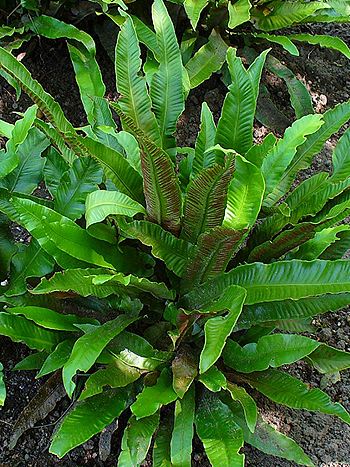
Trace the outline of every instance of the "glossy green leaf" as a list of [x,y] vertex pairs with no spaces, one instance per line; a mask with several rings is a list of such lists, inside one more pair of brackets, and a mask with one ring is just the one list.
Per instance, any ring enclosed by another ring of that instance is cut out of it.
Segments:
[[22,294],[26,292],[27,288],[26,279],[34,277],[42,277],[52,272],[54,265],[54,261],[52,257],[45,252],[36,240],[32,239],[28,246],[24,245],[19,246],[16,254],[12,258],[10,282],[10,286],[6,291],[6,296],[13,296]]
[[6,396],[6,390],[4,378],[3,371],[3,366],[0,362],[0,406],[3,406],[5,402]]
[[214,163],[216,158],[215,151],[207,151],[214,146],[215,142],[216,128],[213,116],[207,103],[205,101],[202,105],[201,114],[201,121],[200,130],[197,137],[195,145],[195,156],[193,162],[193,167],[192,172],[194,176],[198,175],[202,170],[202,169],[210,167]]
[[217,126],[216,143],[221,145],[224,149],[232,149],[243,155],[249,150],[253,143],[253,125],[255,112],[259,90],[259,83],[262,71],[268,51],[264,51],[255,61],[247,71],[241,60],[236,54],[236,49],[229,48],[227,54],[227,61],[232,81],[232,83],[229,87],[229,92],[226,97],[224,102],[220,119]]
[[213,30],[207,43],[198,50],[188,62],[185,66],[189,76],[190,86],[191,90],[195,88],[208,79],[209,79],[212,74],[220,70],[225,60],[228,47],[220,35]]
[[288,36],[292,40],[303,42],[306,42],[312,45],[319,45],[319,46],[335,50],[341,53],[350,60],[350,50],[346,43],[340,38],[328,35],[306,34],[293,34]]
[[257,342],[246,344],[243,348],[236,342],[232,340],[228,340],[223,353],[225,364],[239,372],[248,373],[265,370],[271,367],[275,368],[284,365],[293,363],[312,353],[319,346],[318,342],[307,337],[290,334],[273,334],[261,337]]
[[86,212],[85,214],[87,222],[87,227],[95,223],[103,221],[107,217],[111,215],[124,215],[130,217],[132,217],[139,213],[145,213],[144,207],[126,195],[120,192],[99,190],[88,194],[86,201]]
[[154,115],[151,109],[151,101],[147,91],[146,82],[144,77],[140,76],[141,64],[140,56],[141,52],[133,22],[131,18],[127,17],[121,28],[117,41],[116,52],[116,67],[117,89],[121,96],[118,102],[123,112],[133,120],[136,126],[142,130],[154,143],[160,144],[161,140],[159,129]]
[[254,37],[263,39],[269,42],[276,43],[280,45],[287,51],[291,54],[295,56],[299,56],[299,52],[297,48],[293,42],[291,41],[289,37],[282,35],[278,35],[262,33],[258,33],[260,34],[254,34]]
[[340,403],[333,403],[328,395],[324,392],[317,388],[310,388],[305,384],[299,380],[288,374],[278,370],[271,369],[264,372],[246,374],[241,378],[251,386],[275,402],[285,405],[292,408],[309,410],[337,416],[346,423],[350,425],[350,415]]
[[256,28],[266,31],[281,29],[292,25],[298,23],[307,18],[318,10],[327,5],[325,2],[311,1],[307,3],[300,4],[300,2],[282,2],[275,0],[269,4],[269,9],[262,8],[258,9],[258,8],[253,9],[252,16]]
[[250,11],[252,7],[250,0],[234,0],[234,2],[230,1],[228,4],[229,19],[228,26],[231,30],[242,24],[250,20]]
[[305,465],[310,467],[314,467],[314,465],[309,457],[305,453],[301,447],[293,440],[277,430],[271,425],[264,421],[262,417],[258,416],[256,427],[253,433],[250,431],[246,422],[244,413],[241,407],[238,406],[237,402],[230,402],[225,399],[225,402],[228,403],[236,422],[242,429],[245,442],[255,447],[266,454],[286,459],[301,465]]
[[130,395],[127,389],[114,389],[104,392],[86,400],[79,402],[65,418],[53,438],[49,451],[57,456],[61,458],[72,449],[88,440],[95,434],[100,432],[117,418],[128,407]]
[[80,370],[85,372],[89,370],[96,360],[102,351],[110,341],[125,329],[129,325],[137,319],[135,316],[129,317],[125,315],[121,315],[113,320],[107,322],[100,326],[95,326],[89,331],[77,340],[73,347],[71,355],[69,359],[63,367],[63,380],[67,393],[71,397],[75,388],[75,383],[73,382],[73,378],[77,371]]
[[161,422],[154,439],[153,451],[152,455],[153,467],[172,467],[170,452],[170,445],[172,433],[172,420],[169,416],[167,419],[163,419]]
[[230,467],[228,466],[240,467],[244,467],[244,455],[239,453],[240,450],[243,445],[243,436],[242,431],[236,423],[229,407],[222,402],[216,395],[206,392],[202,396],[197,407],[195,421],[197,433],[203,444],[206,453],[212,466],[215,467]]
[[177,120],[184,109],[184,95],[182,81],[183,68],[181,55],[173,24],[165,6],[162,0],[155,0],[152,6],[152,18],[160,54],[156,57],[159,64],[159,70],[153,75],[150,88],[150,94],[152,102],[152,106],[157,119],[164,149],[175,148],[175,142],[173,136],[176,129]]
[[24,358],[15,365],[14,370],[36,370],[40,369],[40,368],[48,356],[48,355],[47,351],[43,351],[39,352],[36,352],[31,354]]
[[191,467],[192,440],[194,433],[195,398],[195,388],[193,384],[186,393],[183,398],[176,401],[175,408],[174,426],[172,434],[170,447],[171,457],[171,465],[175,467]]
[[292,71],[273,56],[269,56],[267,63],[267,67],[271,72],[275,74],[285,82],[289,93],[292,106],[295,111],[296,117],[300,118],[309,114],[313,114],[314,112],[311,96],[307,88],[302,81],[299,80]]
[[48,146],[49,142],[45,136],[40,131],[35,128],[31,128],[23,143],[18,148],[16,154],[18,158],[19,162],[15,169],[0,181],[0,185],[12,192],[15,191],[31,194],[42,179],[42,173],[45,160],[41,155]]
[[310,165],[315,154],[317,154],[322,148],[331,135],[337,132],[350,118],[350,102],[344,102],[327,111],[322,116],[324,123],[316,132],[308,136],[307,137],[305,142],[297,149],[296,153],[287,169],[281,177],[275,191],[284,194],[288,192],[292,184],[297,173],[301,170],[306,168]]
[[267,155],[262,164],[262,172],[264,176],[266,184],[266,191],[264,205],[270,206],[279,199],[284,193],[278,190],[280,179],[292,161],[297,151],[298,147],[302,146],[305,142],[308,135],[314,134],[323,126],[322,115],[308,115],[296,121],[291,127],[287,129],[283,138],[277,142],[276,146]]
[[83,324],[87,323],[94,324],[98,324],[98,321],[91,318],[85,318],[70,314],[63,314],[47,308],[31,306],[25,307],[12,307],[7,309],[8,313],[16,315],[22,315],[26,318],[45,328],[54,330],[63,331],[77,332],[77,328],[74,324]]
[[55,371],[61,369],[68,360],[72,350],[75,340],[73,339],[68,339],[59,343],[51,353],[47,357],[41,366],[40,370],[36,376],[36,379]]
[[191,251],[192,245],[184,240],[179,239],[156,224],[145,221],[134,221],[129,223],[123,222],[124,223],[119,222],[122,231],[127,235],[138,239],[144,244],[151,246],[153,256],[163,260],[169,269],[179,276],[182,275]]
[[108,364],[105,368],[98,370],[90,375],[85,384],[85,388],[80,396],[79,401],[103,392],[104,387],[108,386],[112,388],[124,387],[140,378],[141,374],[141,371],[131,366],[127,365],[117,358],[115,358],[112,363]]
[[202,306],[209,303],[216,298],[230,285],[239,285],[247,290],[246,305],[263,302],[278,301],[289,299],[295,300],[330,293],[335,294],[349,291],[349,284],[347,280],[349,264],[346,260],[330,261],[317,260],[307,261],[294,260],[292,261],[281,261],[270,264],[256,263],[239,266],[227,273],[223,274],[201,286],[196,288],[182,299],[181,305],[200,310]]
[[313,365],[319,372],[323,374],[332,373],[338,372],[350,368],[350,353],[345,351],[340,350],[332,347],[325,344],[320,344],[318,348],[306,357],[305,360]]
[[144,198],[143,194],[142,179],[141,175],[131,166],[126,158],[119,152],[89,137],[79,138],[79,142],[83,145],[90,156],[97,160],[103,169],[107,178],[111,180],[119,190],[138,202],[143,203]]
[[257,422],[258,413],[256,404],[254,400],[247,392],[243,387],[232,383],[227,383],[227,390],[232,398],[234,400],[239,402],[242,407],[246,421],[248,427],[251,432],[254,433]]
[[102,172],[99,165],[96,161],[91,158],[79,158],[74,161],[72,166],[68,171],[64,173],[55,191],[54,206],[56,211],[73,220],[80,218],[85,209],[85,201],[88,194],[95,189],[102,181]]
[[15,342],[23,342],[32,349],[41,350],[50,350],[64,338],[64,334],[42,328],[32,322],[21,316],[12,315],[5,312],[0,312],[0,334],[8,337]]
[[204,310],[207,312],[220,312],[228,310],[227,316],[219,316],[208,319],[204,326],[205,338],[204,346],[200,356],[200,373],[205,373],[217,360],[220,356],[228,337],[232,332],[234,327],[241,312],[246,296],[246,291],[242,288],[235,286],[229,286],[217,301],[209,307]]
[[225,375],[220,371],[218,369],[214,364],[206,372],[199,375],[198,380],[212,392],[218,392],[222,389],[226,389],[227,385],[227,381]]
[[190,20],[193,29],[196,29],[200,16],[205,7],[209,4],[209,0],[184,0],[184,7],[186,11],[187,15]]
[[129,451],[130,459],[133,466],[139,466],[145,459],[151,444],[152,437],[158,426],[159,422],[159,412],[156,413],[138,420],[134,415],[130,418],[124,434],[127,440],[126,444]]
[[229,185],[227,196],[227,202],[223,224],[223,226],[238,230],[253,226],[258,216],[260,210],[265,189],[265,181],[260,169],[242,157],[238,155],[235,160],[235,170],[233,178]]
[[170,403],[177,399],[177,395],[172,388],[172,380],[170,372],[167,368],[164,368],[159,376],[155,385],[151,386],[146,386],[143,390],[137,397],[135,402],[131,406],[131,410],[137,419],[147,417],[156,413],[162,406]]
[[257,324],[271,322],[279,320],[298,319],[311,317],[328,312],[340,310],[350,304],[350,293],[341,293],[333,295],[320,295],[316,297],[309,297],[296,300],[288,300],[261,303],[245,306],[237,324],[237,328],[248,328]]

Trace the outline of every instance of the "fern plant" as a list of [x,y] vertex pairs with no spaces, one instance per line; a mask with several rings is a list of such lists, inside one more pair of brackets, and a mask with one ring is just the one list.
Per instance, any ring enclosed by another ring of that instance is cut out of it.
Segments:
[[[120,417],[126,423],[118,462],[120,466],[141,465],[151,447],[154,466],[175,465],[190,467],[193,435],[199,436],[211,465],[244,466],[242,448],[245,441],[267,453],[305,465],[314,465],[305,452],[291,439],[276,430],[261,418],[252,388],[276,402],[297,409],[305,409],[333,415],[350,424],[350,416],[346,409],[318,388],[311,388],[281,367],[301,360],[325,375],[350,368],[350,354],[300,334],[312,331],[312,317],[350,305],[350,262],[341,258],[350,246],[349,226],[341,222],[350,214],[350,130],[346,131],[334,149],[332,173],[319,172],[292,189],[299,170],[306,169],[331,135],[350,119],[350,102],[345,102],[321,115],[310,114],[296,121],[279,140],[270,133],[260,145],[253,143],[253,123],[262,72],[268,51],[263,52],[247,69],[233,47],[228,49],[226,58],[231,81],[217,125],[207,104],[203,103],[200,129],[194,148],[178,148],[174,134],[185,103],[184,70],[174,28],[162,0],[155,0],[152,10],[159,67],[143,72],[139,40],[133,19],[126,14],[116,45],[117,103],[104,100],[104,89],[91,38],[85,35],[69,47],[89,125],[77,130],[66,118],[61,108],[10,52],[0,48],[0,69],[35,101],[14,126],[1,121],[0,132],[9,140],[1,155],[0,210],[2,214],[1,272],[8,281],[1,289],[0,333],[35,350],[15,368],[39,370],[37,377],[53,374],[40,391],[51,391],[62,386],[75,403],[53,436],[50,452],[61,457]],[[16,222],[32,235],[29,245],[14,246],[8,231],[8,221]],[[28,409],[15,425],[11,447],[35,420]],[[33,196],[34,186],[43,178],[51,196],[49,200]],[[123,131],[118,131],[111,109],[119,116]],[[3,381],[0,377],[0,404],[5,398]]]

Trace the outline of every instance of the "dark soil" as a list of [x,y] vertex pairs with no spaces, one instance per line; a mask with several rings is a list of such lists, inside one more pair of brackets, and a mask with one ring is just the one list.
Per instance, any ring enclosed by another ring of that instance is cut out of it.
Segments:
[[[47,418],[23,435],[14,450],[9,451],[8,446],[12,425],[21,411],[35,394],[42,382],[35,380],[35,372],[11,372],[14,365],[30,352],[25,346],[14,344],[7,338],[0,337],[0,361],[4,364],[8,394],[5,407],[0,410],[0,467],[83,466],[117,466],[117,446],[120,441],[120,431],[116,431],[112,439],[112,453],[105,462],[99,459],[99,444],[97,436],[74,450],[61,461],[47,452],[54,425],[69,407],[69,399],[62,400]],[[350,427],[330,416],[287,409],[273,404],[261,398],[262,415],[278,429],[294,438],[307,452],[318,467],[350,466]],[[322,112],[332,106],[349,98],[350,88],[350,62],[338,53],[314,47],[299,46],[301,54],[299,58],[289,56],[281,50],[274,52],[279,59],[288,62],[288,66],[306,83],[312,95],[316,110]],[[74,125],[81,126],[86,123],[68,54],[63,41],[52,42],[41,40],[33,44],[22,60],[32,73],[59,102]],[[177,136],[180,145],[193,146],[198,129],[201,101],[206,100],[217,117],[226,91],[217,77],[202,86],[189,97],[186,110],[180,121]],[[317,336],[320,340],[350,352],[350,315],[347,309],[339,313],[325,315],[314,322],[319,330]],[[340,402],[350,411],[350,371],[343,372],[340,380],[334,383],[327,381],[305,364],[295,364],[292,369],[293,373],[313,386],[320,386],[328,392],[334,400]],[[31,102],[24,94],[17,103],[13,89],[0,80],[0,117],[10,122],[16,119],[14,112],[24,110]],[[295,464],[265,455],[252,448],[245,448],[247,465],[258,467],[287,467]],[[278,80],[271,80],[267,74],[265,80],[275,104],[288,115],[292,114],[286,89],[283,83]],[[314,162],[311,170],[305,172],[304,178],[315,171],[329,170],[331,151],[337,138],[333,138]],[[115,95],[113,68],[107,57],[102,52],[99,59],[104,75],[108,94]],[[339,26],[322,26],[313,28],[315,33],[327,33],[340,36],[350,44],[350,34],[349,25]],[[209,466],[200,443],[196,441],[193,465]],[[255,140],[260,140],[267,132],[266,128],[256,123]],[[144,464],[151,465],[151,461]]]

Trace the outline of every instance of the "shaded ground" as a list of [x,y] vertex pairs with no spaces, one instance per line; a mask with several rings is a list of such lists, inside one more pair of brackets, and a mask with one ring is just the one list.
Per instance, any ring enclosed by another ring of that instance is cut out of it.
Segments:
[[[116,466],[118,431],[114,435],[112,453],[106,461],[99,460],[98,437],[75,449],[61,461],[48,453],[50,438],[55,423],[69,406],[69,400],[63,400],[45,420],[22,437],[13,451],[8,452],[8,442],[14,420],[40,387],[40,381],[34,380],[35,372],[11,372],[12,367],[29,352],[24,346],[13,343],[6,338],[0,337],[0,361],[4,362],[8,395],[5,407],[0,410],[0,467],[79,466]],[[350,428],[331,416],[294,411],[276,406],[270,402],[262,400],[264,417],[303,446],[318,467],[350,466]],[[289,65],[309,87],[317,110],[322,111],[349,98],[350,86],[350,62],[338,54],[325,50],[306,46],[300,48],[301,58],[288,58]],[[63,42],[41,41],[23,60],[33,74],[60,103],[75,126],[85,125],[85,117],[79,99],[79,93],[74,81],[71,64]],[[189,99],[186,110],[179,124],[178,139],[179,145],[193,145],[197,133],[201,101],[206,100],[217,116],[225,93],[223,85],[215,78],[198,89]],[[340,313],[326,315],[314,322],[320,330],[318,337],[323,341],[350,352],[350,314],[346,310]],[[331,396],[350,410],[350,371],[344,372],[341,380],[330,385],[305,364],[294,365],[293,372],[312,385],[324,387]],[[0,80],[0,117],[11,122],[17,117],[11,112],[24,110],[31,103],[25,95],[17,103],[12,89]],[[246,451],[247,465],[258,467],[284,467],[295,465],[290,462],[270,457],[248,447]],[[292,110],[285,107],[288,97],[284,84],[278,80],[271,83],[267,75],[266,80],[276,105],[290,115]],[[331,150],[336,139],[332,139],[314,162],[311,172],[329,169]],[[98,57],[104,73],[108,93],[114,93],[114,80],[112,66],[105,55]],[[339,35],[349,42],[349,26],[341,26],[331,29],[323,26],[314,29],[316,33],[327,32]],[[194,458],[194,465],[205,466],[209,465],[198,444]],[[255,133],[256,139],[260,139],[267,130],[257,123]],[[287,56],[282,50],[277,53],[281,60]]]

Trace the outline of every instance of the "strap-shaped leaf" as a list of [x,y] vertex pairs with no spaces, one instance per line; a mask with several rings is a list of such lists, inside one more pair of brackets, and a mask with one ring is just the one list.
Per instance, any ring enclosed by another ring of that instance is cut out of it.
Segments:
[[141,175],[136,171],[122,154],[99,142],[91,138],[87,137],[83,138],[79,137],[79,142],[87,153],[90,156],[96,160],[102,167],[107,177],[114,183],[118,190],[127,195],[136,201],[142,204],[144,200]]
[[176,401],[175,408],[174,426],[172,434],[170,447],[171,457],[171,462],[173,466],[191,467],[192,442],[194,431],[195,399],[195,388],[193,384],[183,398]]
[[239,285],[247,290],[247,298],[245,303],[249,305],[262,302],[279,301],[287,299],[297,300],[303,298],[320,295],[328,293],[335,294],[349,291],[349,277],[350,266],[348,260],[329,261],[319,260],[309,261],[293,260],[291,261],[281,261],[270,264],[254,263],[240,266],[198,287],[183,297],[180,305],[199,310],[214,299],[219,297],[226,288],[231,285]]
[[306,42],[313,45],[318,45],[321,47],[329,48],[337,51],[341,53],[350,60],[350,49],[347,45],[341,38],[327,35],[301,34],[293,34],[288,36],[292,40],[303,42]]
[[186,290],[202,283],[211,278],[213,278],[218,274],[224,272],[230,260],[241,243],[245,231],[238,231],[221,227],[217,227],[199,236],[198,245],[194,248],[193,255],[188,258],[187,267],[184,275],[183,284],[183,290]]
[[0,69],[2,69],[17,81],[21,87],[36,104],[50,122],[63,134],[69,134],[74,135],[75,131],[73,127],[66,118],[60,106],[49,94],[45,92],[40,84],[32,78],[29,72],[21,62],[17,61],[15,57],[4,49],[0,47]]
[[191,89],[195,88],[205,81],[210,78],[211,75],[219,70],[225,61],[228,46],[217,32],[213,30],[206,44],[200,48],[188,62],[186,65],[186,69],[188,73]]
[[124,387],[130,384],[140,378],[141,374],[140,370],[126,364],[117,358],[115,358],[113,362],[109,364],[104,368],[98,370],[91,374],[85,383],[85,387],[79,399],[79,401],[103,392],[105,386],[113,388]]
[[250,11],[252,7],[250,0],[233,0],[235,2],[229,1],[228,6],[229,17],[228,28],[233,29],[242,24],[250,20]]
[[244,455],[239,453],[244,441],[242,431],[236,423],[229,407],[220,400],[217,396],[206,391],[203,394],[199,402],[196,413],[195,421],[197,433],[203,444],[206,453],[212,466],[219,467],[225,465],[227,466],[244,467]]
[[107,217],[111,215],[122,215],[132,217],[140,213],[145,213],[144,207],[123,193],[114,191],[107,191],[99,190],[88,194],[86,201],[86,211],[85,215],[88,228],[91,225],[102,221]]
[[61,458],[68,452],[75,447],[82,444],[96,434],[100,432],[117,418],[128,407],[130,398],[129,389],[112,389],[80,402],[68,414],[64,419],[58,430],[55,434],[49,450],[51,453]]
[[324,392],[317,388],[310,389],[308,385],[305,384],[298,379],[288,374],[278,370],[271,369],[264,372],[251,373],[242,375],[242,380],[275,402],[285,405],[292,408],[309,410],[337,416],[346,423],[350,425],[350,415],[340,403],[333,403],[328,395]]
[[75,383],[73,382],[73,378],[77,371],[80,370],[85,372],[89,370],[108,343],[128,326],[138,318],[134,316],[121,315],[113,320],[107,322],[100,326],[93,326],[91,330],[78,339],[73,347],[71,355],[69,359],[63,367],[63,382],[68,395],[71,397],[75,388]]
[[209,0],[184,0],[184,7],[186,11],[187,15],[190,20],[193,29],[196,29],[200,16],[205,7],[209,4]]
[[158,71],[153,75],[150,88],[150,94],[154,111],[158,122],[163,148],[168,149],[174,148],[176,144],[173,137],[176,127],[177,121],[184,109],[184,93],[182,81],[183,69],[181,54],[172,21],[162,0],[155,0],[152,6],[152,17],[158,45],[159,49],[159,54],[157,58],[159,65]]
[[72,349],[75,341],[72,337],[71,339],[67,339],[59,343],[51,353],[47,357],[41,366],[40,370],[36,376],[36,378],[39,378],[62,368],[69,358]]
[[209,167],[215,163],[216,157],[215,151],[207,151],[214,146],[215,142],[216,128],[213,116],[207,103],[205,101],[202,105],[200,130],[197,137],[195,147],[195,155],[193,161],[192,172],[193,176],[197,175],[204,169]]
[[142,292],[146,292],[151,293],[159,298],[170,299],[174,299],[174,293],[168,289],[164,283],[153,282],[143,277],[140,278],[132,275],[115,274],[105,269],[96,268],[92,269],[73,269],[55,273],[50,279],[43,278],[38,286],[30,292],[34,294],[45,294],[55,292],[74,292],[85,297],[91,295],[103,298],[113,294],[124,294],[137,295]]
[[254,400],[243,387],[237,385],[232,383],[227,383],[227,390],[234,401],[238,401],[242,407],[248,428],[249,428],[250,432],[254,433],[257,422],[258,413],[256,404]]
[[309,457],[305,453],[301,447],[292,439],[276,430],[273,426],[264,421],[264,419],[260,416],[258,417],[256,426],[254,432],[250,430],[246,421],[244,413],[237,403],[233,402],[229,403],[226,397],[225,402],[228,403],[236,422],[241,428],[243,432],[245,442],[255,447],[266,454],[289,460],[301,465],[305,465],[310,467],[314,467],[314,465]]
[[[79,156],[81,153],[80,149],[75,145],[68,143],[62,135],[57,131],[55,127],[39,119],[35,119],[35,125],[41,132],[45,134],[50,141],[53,147],[57,149],[58,153],[61,155],[65,162],[71,165],[77,156]],[[67,145],[70,144],[70,147]],[[51,150],[51,148],[48,149]]]
[[[151,101],[147,91],[146,82],[144,77],[140,76],[141,64],[140,54],[141,53],[135,29],[131,18],[127,17],[122,26],[117,40],[116,51],[116,66],[117,90],[121,95],[119,102],[122,111],[134,122],[137,127],[155,143],[159,145],[161,144],[160,132],[154,115],[151,109]],[[129,125],[125,121],[122,123]]]
[[120,221],[119,222],[121,229],[126,235],[136,238],[146,245],[152,246],[152,255],[165,262],[166,266],[176,274],[181,277],[185,269],[189,257],[193,248],[193,245],[184,240],[179,239],[170,233],[162,229],[159,225],[144,221],[134,221],[129,223]]
[[153,452],[152,455],[153,467],[171,467],[170,444],[172,432],[172,420],[169,416],[167,419],[163,419],[154,438]]
[[204,326],[205,338],[205,342],[200,357],[200,363],[199,365],[200,373],[204,373],[218,360],[225,345],[227,339],[232,332],[235,325],[241,312],[246,295],[246,291],[242,288],[236,286],[232,286],[227,288],[221,297],[212,305],[204,310],[210,313],[228,311],[227,316],[218,316],[208,319]]
[[340,350],[325,344],[320,344],[317,349],[306,357],[305,361],[312,364],[320,373],[325,374],[330,373],[334,373],[350,368],[350,353],[345,351]]
[[224,149],[232,149],[241,154],[245,154],[249,150],[253,143],[253,124],[259,90],[259,84],[262,71],[268,51],[264,51],[254,62],[247,71],[240,58],[236,56],[236,49],[229,48],[227,54],[227,61],[232,81],[232,83],[229,87],[229,92],[226,97],[223,106],[221,116],[218,123],[216,138],[216,143],[221,145]]
[[336,133],[350,118],[350,102],[345,102],[338,105],[324,113],[322,117],[324,122],[320,129],[307,137],[305,143],[300,146],[287,169],[281,177],[275,189],[275,193],[287,193],[293,182],[296,175],[299,171],[308,167],[311,163],[314,155],[318,153],[332,134]]
[[85,209],[85,202],[87,195],[101,183],[102,179],[102,172],[98,163],[93,158],[79,158],[74,161],[72,167],[65,173],[63,175],[55,192],[54,206],[56,211],[73,220],[80,218]]
[[228,187],[227,202],[224,219],[223,226],[229,228],[239,230],[249,228],[254,225],[260,210],[265,189],[265,184],[263,176],[259,168],[240,156],[237,156],[233,178]]
[[6,291],[6,296],[13,296],[25,293],[27,289],[26,279],[32,277],[41,277],[52,272],[54,265],[54,261],[52,257],[46,253],[34,239],[32,239],[29,245],[20,245],[16,254],[12,258],[10,286]]
[[[300,118],[309,114],[313,114],[314,112],[311,96],[305,85],[297,78],[291,70],[274,57],[270,55],[267,60],[267,69],[285,81],[289,93],[292,106],[295,111],[296,117]],[[281,37],[280,35],[275,37]]]
[[264,176],[266,184],[266,191],[264,205],[269,206],[273,204],[283,196],[283,192],[279,190],[279,182],[285,171],[292,161],[297,151],[298,147],[302,146],[305,142],[308,135],[315,134],[323,126],[322,115],[308,115],[296,121],[291,127],[287,129],[283,137],[265,158],[262,165],[262,172]]
[[155,385],[151,386],[146,386],[143,390],[137,397],[135,402],[131,406],[131,410],[137,419],[143,418],[152,415],[158,411],[162,406],[170,403],[177,399],[177,395],[172,387],[172,380],[170,371],[166,368],[164,368],[159,376]]
[[270,34],[264,33],[259,33],[257,34],[253,34],[254,38],[260,38],[272,43],[276,43],[280,45],[287,51],[292,55],[297,56],[299,56],[299,51],[297,47],[295,45],[287,36]]
[[332,159],[333,165],[333,173],[330,179],[331,183],[335,183],[346,180],[350,175],[350,155],[349,157],[350,149],[350,131],[349,128],[339,140],[333,153]]
[[21,316],[12,315],[1,311],[0,316],[0,334],[8,337],[15,342],[24,342],[29,347],[38,350],[50,350],[58,344],[64,337],[63,333],[61,333],[45,329],[35,324],[31,321]]
[[6,396],[6,390],[4,378],[3,371],[3,366],[0,362],[0,406],[3,406],[5,402]]
[[248,262],[254,262],[259,261],[267,263],[273,259],[278,259],[286,253],[303,244],[314,237],[317,224],[309,223],[302,223],[296,225],[294,228],[284,231],[271,241],[267,241],[256,247],[252,250],[248,257]]
[[121,361],[128,365],[141,370],[152,371],[156,370],[161,365],[168,361],[172,357],[172,353],[157,350],[145,339],[136,334],[124,331],[115,338],[110,344],[107,349]]
[[313,1],[306,3],[295,2],[290,0],[282,1],[275,0],[270,3],[268,9],[263,6],[259,8],[254,8],[252,11],[252,16],[256,28],[266,31],[281,29],[292,25],[298,23],[307,18],[318,10],[319,10],[328,5],[323,2]]
[[[130,417],[128,424],[124,432],[122,444],[122,451],[118,460],[118,465],[124,466],[131,465],[136,466],[141,465],[145,458],[150,447],[153,435],[159,424],[159,412],[149,416],[138,420],[135,416]],[[130,464],[126,463],[126,456],[130,462]]]
[[136,126],[134,121],[121,111],[120,106],[111,104],[112,108],[118,113],[137,137],[142,148],[141,153],[141,166],[143,175],[144,193],[146,201],[147,211],[150,220],[156,222],[174,233],[178,232],[180,227],[181,193],[180,187],[176,177],[174,167],[168,154],[156,145],[145,135],[141,129]]
[[184,214],[182,234],[183,238],[195,244],[199,236],[210,229],[221,225],[225,212],[227,192],[234,168],[233,160],[228,160],[224,167],[218,164],[205,169],[195,178],[189,184],[187,191],[184,209]]
[[45,328],[54,330],[76,332],[78,329],[73,325],[78,324],[99,324],[97,320],[85,318],[70,314],[62,314],[53,310],[46,308],[34,306],[26,306],[20,307],[11,307],[7,309],[10,314],[17,315],[23,315],[27,319]]
[[28,133],[25,139],[16,149],[14,153],[18,163],[14,169],[7,176],[0,180],[0,185],[10,191],[16,191],[29,194],[32,193],[42,179],[43,175],[43,170],[45,159],[41,156],[43,152],[48,146],[49,142],[43,134],[35,128],[31,128]]
[[199,375],[198,380],[208,389],[212,392],[218,392],[222,389],[227,389],[227,381],[225,375],[219,370],[216,365],[212,365],[208,371]]
[[282,320],[298,319],[302,319],[311,317],[328,312],[337,311],[349,305],[350,303],[350,293],[341,293],[333,295],[323,295],[316,297],[312,297],[295,300],[276,301],[245,306],[237,324],[237,329],[246,328],[260,324]]
[[319,343],[316,341],[307,337],[290,334],[274,334],[261,337],[257,342],[247,344],[243,347],[233,340],[228,340],[223,353],[225,364],[239,372],[248,373],[265,370],[271,367],[275,368],[286,364],[290,364],[300,360],[311,353],[319,347]]

